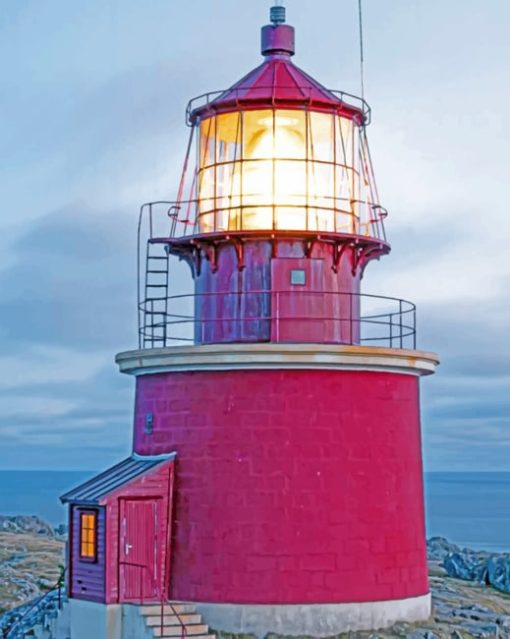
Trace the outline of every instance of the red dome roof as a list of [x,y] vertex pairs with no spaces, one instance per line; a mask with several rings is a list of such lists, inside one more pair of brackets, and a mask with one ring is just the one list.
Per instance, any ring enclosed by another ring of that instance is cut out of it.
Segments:
[[191,102],[188,108],[188,116],[190,123],[216,114],[249,109],[275,108],[304,109],[335,113],[350,119],[361,125],[369,121],[369,108],[363,100],[342,92],[334,92],[327,89],[295,65],[290,59],[294,52],[294,29],[289,25],[276,22],[272,25],[268,25],[262,29],[262,52],[266,57],[265,61],[226,91],[218,94],[209,94]]

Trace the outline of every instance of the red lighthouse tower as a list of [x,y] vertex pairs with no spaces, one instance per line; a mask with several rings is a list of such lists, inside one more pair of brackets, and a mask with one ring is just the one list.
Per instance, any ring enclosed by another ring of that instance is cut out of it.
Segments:
[[[127,461],[127,486],[114,482],[120,471],[107,472],[103,494],[92,481],[96,503],[105,506],[106,603],[170,600],[193,603],[213,628],[236,633],[326,636],[349,630],[377,628],[397,621],[428,618],[430,606],[425,549],[418,377],[434,372],[436,356],[416,350],[415,307],[411,302],[360,293],[365,266],[391,251],[384,232],[385,210],[379,202],[366,135],[371,112],[364,101],[342,92],[327,90],[293,63],[295,30],[285,23],[285,8],[277,6],[271,9],[271,24],[262,28],[263,63],[226,91],[194,99],[186,111],[191,137],[177,200],[142,206],[140,247],[146,266],[140,277],[140,349],[116,356],[121,371],[136,376],[133,458]],[[189,264],[194,290],[171,296],[171,266],[177,257]],[[66,495],[66,500],[87,514],[91,488]],[[130,500],[130,485],[136,499],[161,499],[160,506],[111,505],[117,497]],[[152,533],[127,536],[131,521]]]

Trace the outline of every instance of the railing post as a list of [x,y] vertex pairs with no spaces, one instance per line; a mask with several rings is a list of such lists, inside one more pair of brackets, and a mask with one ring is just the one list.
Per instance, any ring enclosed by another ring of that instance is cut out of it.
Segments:
[[390,348],[393,348],[393,313],[390,313]]
[[353,335],[353,293],[349,291],[349,311],[350,333],[350,337],[349,344],[352,345],[354,344]]
[[400,347],[402,350],[403,346],[403,333],[402,314],[403,310],[402,309],[402,301],[400,298],[399,303],[399,323],[400,343]]
[[413,349],[416,350],[417,345],[416,326],[416,306],[414,306],[413,311]]
[[279,315],[280,311],[279,309],[280,301],[279,295],[280,297],[280,292],[278,291],[276,292],[275,301],[275,330],[276,342],[279,342],[280,336],[280,330],[279,323],[280,319]]

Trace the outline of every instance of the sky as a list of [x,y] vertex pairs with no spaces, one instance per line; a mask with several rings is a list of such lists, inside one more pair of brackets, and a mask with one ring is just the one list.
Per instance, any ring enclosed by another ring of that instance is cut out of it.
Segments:
[[[134,380],[119,373],[113,360],[116,352],[136,348],[136,227],[141,202],[175,198],[189,131],[183,121],[187,101],[198,94],[228,87],[260,62],[259,28],[268,21],[269,0],[86,0],[19,0],[1,3],[0,29],[0,185],[2,213],[0,223],[0,468],[101,469],[130,454]],[[418,305],[419,348],[439,353],[442,363],[435,377],[423,379],[421,388],[425,469],[430,470],[510,470],[510,267],[506,252],[510,241],[508,127],[510,41],[506,35],[510,12],[507,0],[364,0],[365,84],[374,119],[368,130],[382,204],[391,212],[386,224],[392,255],[368,266],[363,291],[413,300]],[[297,29],[296,64],[328,86],[359,94],[360,82],[356,0],[287,0],[288,19]],[[176,286],[184,272],[176,269]]]

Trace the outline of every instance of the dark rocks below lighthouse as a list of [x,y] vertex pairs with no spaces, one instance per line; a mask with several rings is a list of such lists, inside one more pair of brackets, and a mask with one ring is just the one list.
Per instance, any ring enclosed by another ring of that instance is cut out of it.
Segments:
[[[384,631],[358,632],[338,635],[338,639],[349,637],[359,639],[386,639],[400,637],[415,639],[431,639],[510,638],[510,595],[488,586],[466,573],[463,580],[448,576],[444,564],[451,573],[451,566],[465,566],[476,561],[480,564],[489,559],[501,561],[507,555],[476,552],[466,549],[461,549],[442,538],[436,538],[428,541],[428,552],[430,580],[433,603],[433,615],[428,621],[417,624],[400,623]],[[26,526],[21,530],[14,529],[4,532],[0,540],[4,553],[0,566],[0,579],[6,588],[13,576],[8,557],[18,552],[19,543],[30,541],[25,544],[33,564],[36,558],[34,544],[52,544],[56,547],[47,564],[48,573],[53,579],[57,573],[62,549],[62,541],[56,540],[50,526],[32,518],[23,518],[32,526]],[[25,604],[0,616],[0,630],[8,626],[21,615],[29,600],[41,593],[30,590],[24,595],[19,591],[3,606],[8,607]],[[27,623],[37,623],[38,611],[41,619],[48,615],[47,606],[42,606],[40,610],[36,608]],[[216,632],[218,639],[253,639],[248,635],[231,635]],[[25,569],[22,576],[29,584],[31,577],[35,589],[35,575],[29,575]],[[268,635],[265,639],[281,639],[274,635]],[[15,523],[20,526],[24,522],[17,518]],[[9,518],[9,526],[13,526],[14,518]]]

